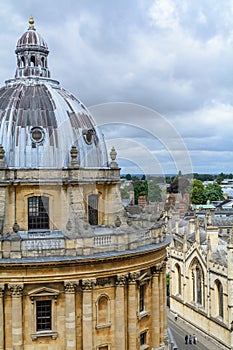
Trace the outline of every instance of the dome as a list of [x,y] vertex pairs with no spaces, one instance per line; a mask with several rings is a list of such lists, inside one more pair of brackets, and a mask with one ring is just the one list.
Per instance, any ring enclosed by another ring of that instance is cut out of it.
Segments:
[[73,145],[78,149],[77,162],[82,167],[101,167],[107,165],[107,153],[103,135],[95,123],[89,111],[77,98],[60,86],[59,82],[51,79],[47,64],[48,49],[44,40],[36,31],[34,27],[34,21],[30,18],[28,31],[19,39],[16,50],[17,58],[17,66],[15,79],[8,80],[0,90],[0,141],[5,151],[5,161],[7,166],[11,168],[59,168],[68,167],[71,160],[70,152]]
[[21,36],[17,43],[16,48],[16,53],[18,53],[23,47],[23,50],[26,46],[29,49],[33,49],[31,48],[42,50],[44,49],[47,53],[48,51],[48,47],[46,43],[42,37],[36,30],[34,26],[34,22],[33,18],[30,18],[29,23],[29,27],[27,31]]

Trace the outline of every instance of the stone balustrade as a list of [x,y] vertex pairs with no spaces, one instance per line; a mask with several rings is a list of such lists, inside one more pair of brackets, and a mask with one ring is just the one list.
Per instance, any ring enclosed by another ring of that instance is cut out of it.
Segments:
[[0,259],[17,259],[29,257],[48,256],[71,256],[90,255],[104,252],[132,250],[145,246],[162,243],[165,239],[165,233],[163,225],[158,225],[155,227],[138,230],[126,231],[113,228],[112,229],[108,228],[107,233],[101,233],[101,228],[99,233],[92,236],[84,237],[80,237],[73,239],[68,239],[63,235],[61,231],[49,231],[45,234],[41,233],[32,233],[25,231],[18,232],[11,236],[2,237],[0,241]]

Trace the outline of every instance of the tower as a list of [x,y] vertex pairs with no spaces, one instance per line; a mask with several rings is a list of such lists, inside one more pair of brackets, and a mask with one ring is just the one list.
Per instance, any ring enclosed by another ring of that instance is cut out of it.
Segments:
[[110,153],[111,161],[109,165],[107,152],[102,133],[88,110],[80,100],[61,87],[59,82],[51,78],[48,66],[48,46],[36,30],[31,17],[28,30],[19,38],[16,46],[17,64],[15,78],[8,80],[0,90],[0,142],[1,146],[0,179],[0,271],[0,349],[9,348],[20,350],[27,349],[62,349],[135,350],[145,345],[153,349],[165,348],[166,322],[165,272],[166,250],[169,240],[164,233],[165,222],[147,222],[139,217],[134,223],[134,217],[122,207],[120,193],[120,170],[116,161],[115,148]]

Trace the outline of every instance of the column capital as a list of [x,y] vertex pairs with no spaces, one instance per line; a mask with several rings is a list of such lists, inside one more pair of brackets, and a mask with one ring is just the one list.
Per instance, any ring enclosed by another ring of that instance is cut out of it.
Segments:
[[8,284],[8,288],[10,289],[11,295],[13,297],[21,297],[23,294],[23,284]]
[[128,281],[129,284],[133,284],[137,282],[136,281],[140,276],[140,272],[138,271],[134,272],[133,272],[129,274]]
[[96,283],[96,279],[85,279],[83,280],[82,281],[82,290],[86,291],[88,290],[92,290],[94,286]]
[[116,276],[115,285],[118,286],[124,286],[126,282],[128,275],[125,275],[121,274],[123,275],[118,275]]
[[80,283],[77,281],[65,281],[64,283],[65,293],[75,293],[75,290],[77,286]]
[[4,284],[0,284],[0,297],[3,297],[4,296],[4,292],[5,288]]

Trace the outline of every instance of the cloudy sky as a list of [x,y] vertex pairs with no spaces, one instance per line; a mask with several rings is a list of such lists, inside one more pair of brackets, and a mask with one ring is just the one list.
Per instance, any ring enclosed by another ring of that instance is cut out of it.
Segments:
[[36,29],[45,39],[49,47],[49,66],[53,78],[59,80],[64,88],[70,91],[79,98],[89,107],[96,120],[102,126],[109,148],[114,144],[118,152],[118,160],[124,172],[132,172],[139,169],[144,172],[154,172],[173,173],[179,170],[206,173],[233,172],[233,19],[233,0],[67,0],[63,1],[41,0],[37,2],[26,0],[0,0],[0,81],[2,86],[5,80],[14,77],[16,62],[14,51],[17,40],[27,28],[30,15],[34,16]]

